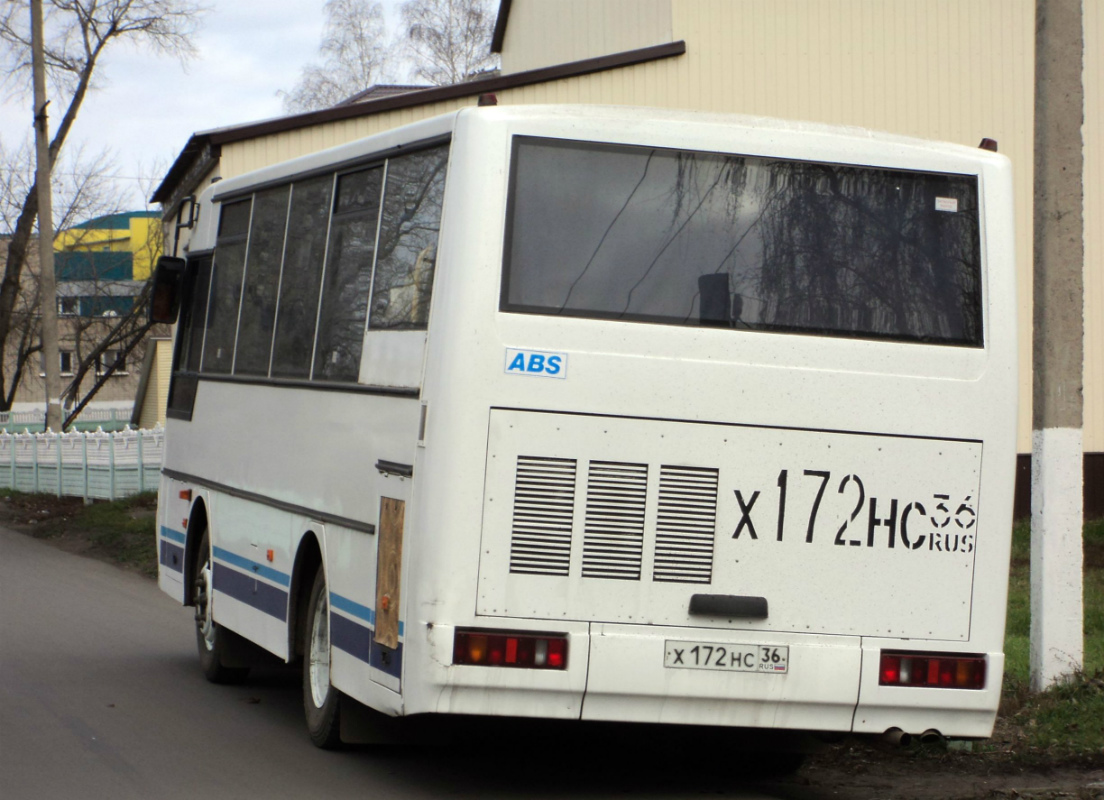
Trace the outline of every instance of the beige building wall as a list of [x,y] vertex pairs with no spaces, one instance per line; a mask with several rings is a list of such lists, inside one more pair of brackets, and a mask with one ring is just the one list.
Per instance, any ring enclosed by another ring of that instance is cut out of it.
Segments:
[[[612,34],[627,18],[646,17],[652,21],[635,29],[639,46],[658,43],[643,35],[661,34],[664,11],[669,6],[671,39],[688,43],[685,56],[497,92],[500,104],[593,103],[660,106],[773,116],[853,125],[976,146],[983,137],[995,138],[1014,164],[1016,187],[1016,253],[1020,292],[1020,398],[1019,451],[1030,452],[1031,364],[1032,168],[1034,0],[645,0],[627,5],[647,11],[618,17],[624,0],[551,3],[515,0],[503,44],[503,72],[511,71],[623,50],[631,40]],[[1104,0],[1086,0],[1086,300],[1085,451],[1104,452],[1104,110]],[[222,146],[221,175],[231,176],[475,103],[472,97],[266,136]],[[539,43],[540,56],[526,62],[526,51]],[[553,21],[546,6],[562,10]],[[568,34],[586,32],[576,44]]]
[[475,98],[462,98],[456,100],[400,109],[388,112],[264,136],[222,145],[219,174],[224,178],[230,178],[259,168],[335,146],[404,125],[450,112],[466,106],[475,105]]
[[150,340],[149,345],[153,350],[152,357],[149,361],[151,371],[146,386],[138,419],[138,427],[144,429],[152,428],[157,424],[165,425],[168,392],[171,375],[172,355],[172,339],[158,338]]
[[501,53],[502,73],[506,74],[571,62],[666,43],[672,41],[671,0],[606,0],[600,3],[589,0],[512,0],[507,31]]

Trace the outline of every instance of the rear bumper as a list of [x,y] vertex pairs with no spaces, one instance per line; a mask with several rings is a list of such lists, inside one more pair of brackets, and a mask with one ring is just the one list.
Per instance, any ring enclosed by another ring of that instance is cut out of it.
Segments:
[[[916,735],[934,729],[946,736],[983,737],[990,735],[999,701],[1003,654],[988,653],[987,684],[984,690],[927,689],[878,686],[878,663],[881,649],[915,649],[916,642],[886,639],[596,623],[556,623],[510,620],[508,629],[565,631],[570,637],[568,667],[564,672],[452,665],[453,625],[434,624],[415,647],[424,658],[408,661],[405,684],[405,714],[440,713],[812,731],[828,731],[879,734],[894,727]],[[790,663],[785,674],[673,668],[664,665],[665,646],[668,641],[713,643],[735,649],[741,645],[788,646]],[[430,664],[419,680],[415,663]],[[498,618],[493,627],[508,627]]]
[[[590,668],[582,719],[684,724],[841,731],[850,730],[857,697],[861,654],[858,638],[691,628],[593,624],[590,639]],[[664,667],[665,642],[669,641],[712,642],[734,650],[740,645],[789,646],[788,672],[778,674]]]

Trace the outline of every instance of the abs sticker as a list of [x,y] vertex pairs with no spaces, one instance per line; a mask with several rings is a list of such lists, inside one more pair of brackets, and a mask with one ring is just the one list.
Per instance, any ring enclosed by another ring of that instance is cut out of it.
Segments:
[[566,377],[567,359],[567,354],[561,353],[508,349],[506,350],[505,367],[505,373],[511,374],[562,379]]

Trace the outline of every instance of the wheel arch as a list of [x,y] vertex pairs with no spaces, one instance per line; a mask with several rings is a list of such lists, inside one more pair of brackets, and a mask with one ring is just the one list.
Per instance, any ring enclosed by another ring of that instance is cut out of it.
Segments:
[[296,553],[289,592],[288,624],[287,628],[289,663],[297,660],[303,653],[306,619],[305,609],[309,601],[313,582],[318,566],[323,563],[321,547],[317,532],[309,530],[301,537]]
[[208,514],[204,498],[198,498],[192,505],[188,521],[184,562],[184,569],[185,605],[190,606],[194,605],[194,594],[195,574],[200,543],[203,538],[203,533],[208,530]]

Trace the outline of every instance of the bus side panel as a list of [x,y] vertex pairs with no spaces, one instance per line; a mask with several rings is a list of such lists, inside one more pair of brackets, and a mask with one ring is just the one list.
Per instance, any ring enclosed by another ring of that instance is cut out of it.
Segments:
[[[552,627],[545,621],[515,619],[510,622],[510,631],[547,632],[551,627],[569,636],[566,670],[497,669],[484,666],[453,664],[453,643],[457,625],[441,624],[423,625],[417,636],[408,636],[406,658],[408,666],[404,682],[404,714],[440,713],[560,719],[579,719],[583,712],[583,700],[589,661],[590,638],[587,623],[558,622]],[[462,627],[480,627],[481,620],[471,617]]]
[[393,715],[400,713],[403,698],[397,693],[398,678],[371,667],[377,612],[375,600],[375,581],[377,558],[378,536],[330,524],[324,528],[324,555],[330,604],[331,680],[333,685],[352,698],[379,711]]
[[161,590],[179,602],[186,603],[185,578],[188,569],[185,560],[187,549],[187,527],[190,511],[190,500],[180,498],[180,492],[189,487],[163,475],[160,484],[157,517],[158,585]]
[[212,491],[207,493],[209,512],[209,532],[213,554],[214,618],[218,623],[242,635],[280,657],[288,659],[287,621],[292,557],[289,546],[293,519],[288,513],[257,503]]

